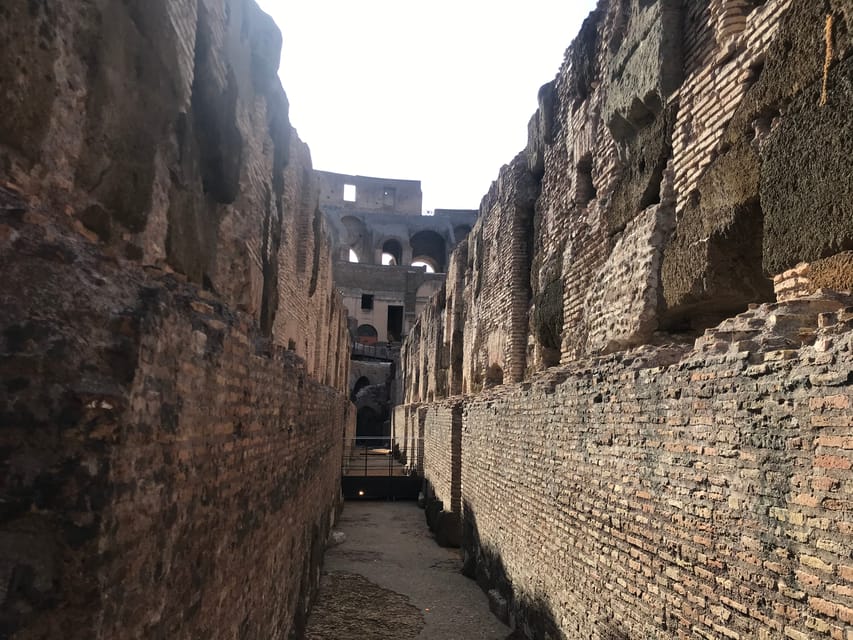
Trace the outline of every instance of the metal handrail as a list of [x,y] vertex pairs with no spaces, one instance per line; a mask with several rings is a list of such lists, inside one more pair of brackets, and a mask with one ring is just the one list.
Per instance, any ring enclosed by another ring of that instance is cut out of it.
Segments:
[[[414,474],[414,470],[408,462],[403,452],[405,448],[397,439],[391,436],[360,436],[355,438],[344,438],[343,456],[341,472],[343,476],[354,477],[380,477],[386,475],[390,477],[402,477]],[[422,439],[412,439],[409,443],[417,443],[417,448],[422,449]]]

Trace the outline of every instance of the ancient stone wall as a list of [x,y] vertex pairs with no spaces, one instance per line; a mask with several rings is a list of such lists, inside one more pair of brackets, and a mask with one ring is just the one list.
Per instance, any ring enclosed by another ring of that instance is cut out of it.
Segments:
[[851,548],[853,532],[845,515],[851,505],[851,401],[850,310],[827,322],[814,346],[797,351],[688,353],[676,364],[658,367],[640,354],[580,362],[502,393],[481,396],[465,404],[462,469],[466,549],[477,561],[478,578],[512,602],[519,626],[526,626],[531,637],[551,637],[705,638],[844,637],[853,624]]
[[[849,249],[853,238],[846,175],[850,159],[839,155],[852,125],[843,108],[848,91],[849,6],[843,2],[797,4],[779,0],[756,3],[722,0],[696,2],[624,0],[600,3],[583,26],[555,80],[539,90],[539,109],[529,123],[529,146],[504,169],[481,204],[480,219],[468,240],[468,261],[464,275],[464,392],[474,392],[497,381],[517,381],[535,372],[586,355],[611,352],[654,341],[657,331],[697,332],[756,303],[774,300],[772,277],[803,262],[818,263]],[[836,288],[853,286],[837,259],[821,269]],[[826,164],[820,179],[811,169]],[[445,376],[441,365],[429,375]]]
[[448,512],[461,514],[461,450],[462,428],[462,403],[449,401],[444,403],[435,403],[425,407],[423,443],[424,449],[424,474],[429,478],[430,488],[436,499],[442,502]]
[[[469,237],[466,270],[470,277],[466,284],[472,291],[464,322],[464,347],[465,351],[462,386],[465,391],[477,391],[485,385],[522,380],[524,375],[526,360],[531,248],[526,240],[533,227],[533,203],[536,195],[534,182],[527,172],[524,159],[520,155],[501,170],[499,178],[481,204],[481,217]],[[455,261],[456,270],[463,266]]]
[[178,1],[135,3],[11,3],[0,8],[0,394],[3,512],[0,525],[0,635],[22,638],[210,637],[283,638],[299,628],[316,585],[321,552],[338,504],[343,435],[354,432],[355,416],[348,399],[349,338],[343,306],[332,285],[330,246],[308,150],[290,129],[286,98],[277,77],[281,35],[251,0]]
[[409,471],[423,478],[424,474],[423,466],[424,458],[423,447],[426,412],[427,408],[412,404],[399,404],[394,408],[393,419],[393,434],[395,441],[400,449],[401,460]]
[[[852,381],[850,306],[853,200],[847,198],[851,160],[840,151],[851,137],[849,102],[852,9],[849,2],[602,0],[583,26],[555,80],[541,88],[527,148],[499,173],[466,244],[453,255],[444,294],[434,297],[402,348],[406,405],[396,415],[423,416],[425,480],[445,493],[448,477],[460,476],[466,569],[496,598],[508,601],[512,619],[529,637],[656,638],[845,638],[853,627],[852,529],[848,526]],[[429,440],[451,442],[454,434],[446,408],[463,403],[461,457],[428,445]]]

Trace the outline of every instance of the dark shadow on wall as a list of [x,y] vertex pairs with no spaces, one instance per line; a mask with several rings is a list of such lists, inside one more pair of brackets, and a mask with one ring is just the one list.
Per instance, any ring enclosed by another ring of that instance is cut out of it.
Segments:
[[[515,589],[500,553],[493,547],[480,538],[475,511],[467,501],[463,501],[462,544],[464,562],[462,571],[464,575],[475,580],[488,596],[490,609],[497,617],[514,629],[514,633],[506,640],[546,640],[585,637],[581,635],[567,636],[557,624],[555,614],[548,603],[539,598]],[[601,621],[597,629],[600,640],[634,640],[618,623],[611,619]]]
[[383,415],[371,407],[361,407],[357,413],[357,437],[378,437],[386,434],[383,433]]

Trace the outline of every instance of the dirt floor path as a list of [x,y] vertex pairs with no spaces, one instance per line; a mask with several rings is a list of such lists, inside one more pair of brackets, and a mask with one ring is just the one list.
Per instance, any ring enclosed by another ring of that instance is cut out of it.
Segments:
[[411,502],[348,502],[337,528],[346,534],[345,542],[327,551],[318,599],[309,617],[305,640],[505,640],[511,631],[490,613],[486,596],[475,583],[461,575],[461,555],[459,551],[438,547],[426,526],[424,512]]

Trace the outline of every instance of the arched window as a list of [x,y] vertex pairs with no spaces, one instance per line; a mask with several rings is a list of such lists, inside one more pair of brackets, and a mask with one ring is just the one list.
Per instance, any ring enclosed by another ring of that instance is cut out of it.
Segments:
[[387,266],[391,265],[396,266],[402,264],[402,246],[397,240],[391,239],[382,244],[382,264]]
[[370,380],[365,376],[361,376],[357,381],[353,387],[351,394],[351,399],[354,400],[358,393],[364,388],[370,385]]
[[369,345],[377,344],[378,338],[378,332],[372,325],[364,324],[357,327],[356,333],[357,341],[362,344]]
[[410,240],[413,258],[412,266],[427,266],[435,272],[443,273],[445,271],[446,251],[446,245],[443,237],[434,231],[428,230],[424,230],[413,235]]
[[337,246],[342,249],[341,253],[350,263],[362,262],[362,258],[365,257],[365,240],[368,234],[365,223],[359,218],[352,216],[345,216],[340,220],[342,227],[342,231],[338,240]]

